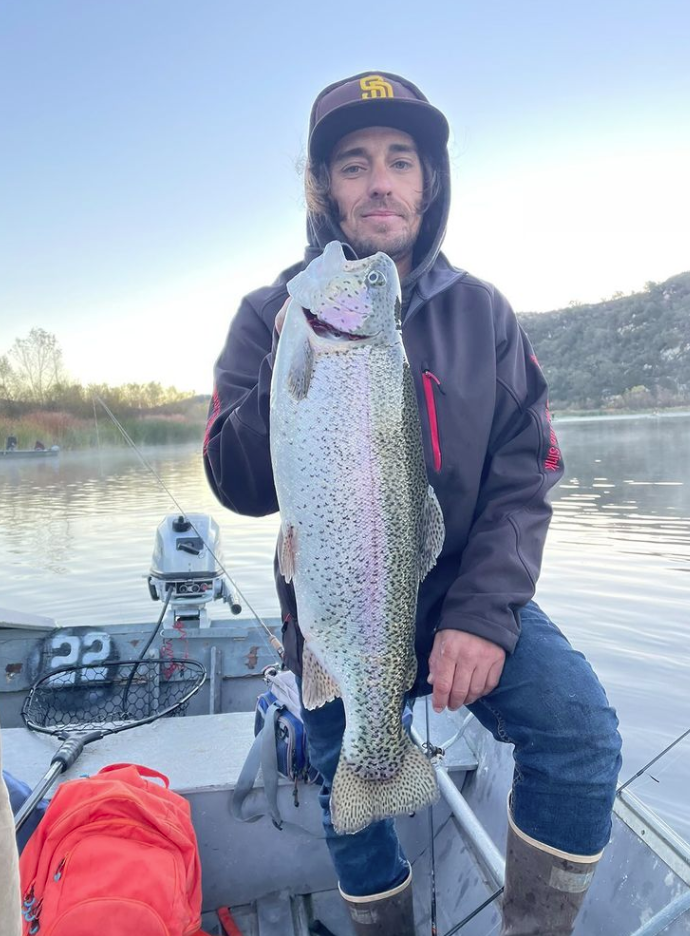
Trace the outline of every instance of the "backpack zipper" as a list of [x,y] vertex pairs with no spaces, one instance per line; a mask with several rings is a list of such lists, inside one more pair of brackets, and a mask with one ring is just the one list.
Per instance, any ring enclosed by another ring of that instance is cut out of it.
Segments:
[[443,393],[439,378],[427,368],[423,368],[422,373],[424,394],[430,430],[433,457],[434,469],[437,473],[440,472],[442,464],[442,456],[439,435],[434,385],[437,387],[439,392]]

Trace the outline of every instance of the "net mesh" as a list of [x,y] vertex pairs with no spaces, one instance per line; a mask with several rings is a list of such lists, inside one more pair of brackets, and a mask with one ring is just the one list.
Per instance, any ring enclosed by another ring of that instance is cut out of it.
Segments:
[[202,686],[206,671],[200,662],[188,660],[166,659],[161,660],[123,661],[61,668],[42,677],[31,690],[24,707],[23,714],[28,727],[48,733],[55,733],[73,730],[84,731],[104,729],[114,731],[166,715],[183,715],[192,696]]

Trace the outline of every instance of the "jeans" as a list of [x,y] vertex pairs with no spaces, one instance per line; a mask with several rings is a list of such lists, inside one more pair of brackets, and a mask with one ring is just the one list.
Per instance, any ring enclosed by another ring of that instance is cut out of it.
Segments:
[[[489,694],[468,707],[497,740],[513,744],[515,765],[510,810],[517,827],[539,842],[582,857],[600,853],[610,837],[612,808],[621,760],[617,718],[591,666],[533,601],[520,611],[521,634],[514,652],[507,656],[499,685]],[[327,844],[343,891],[352,897],[377,894],[399,885],[408,875],[408,866],[396,835],[393,819],[376,822],[354,835],[338,835],[331,824],[329,808],[330,788],[337,766],[346,717],[340,699],[313,711],[303,709],[311,762],[325,778],[320,795]]]

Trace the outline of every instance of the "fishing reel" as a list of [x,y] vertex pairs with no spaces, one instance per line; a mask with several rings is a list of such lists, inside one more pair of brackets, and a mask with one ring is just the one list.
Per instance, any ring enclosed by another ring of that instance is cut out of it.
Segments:
[[185,514],[168,514],[157,528],[151,568],[148,577],[148,586],[152,600],[167,601],[173,621],[181,621],[207,628],[210,624],[205,607],[211,602],[221,600],[228,603],[233,614],[239,614],[242,609],[237,592],[223,569],[219,526],[208,514]]

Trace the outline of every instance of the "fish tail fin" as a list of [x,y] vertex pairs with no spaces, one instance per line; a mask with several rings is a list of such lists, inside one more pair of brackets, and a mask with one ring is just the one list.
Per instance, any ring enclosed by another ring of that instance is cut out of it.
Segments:
[[438,799],[439,793],[434,768],[424,754],[413,742],[406,738],[405,754],[402,766],[395,776],[385,780],[365,778],[341,756],[332,785],[330,805],[332,822],[336,832],[352,834],[361,830],[373,822],[398,815],[411,813],[432,804]]

